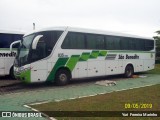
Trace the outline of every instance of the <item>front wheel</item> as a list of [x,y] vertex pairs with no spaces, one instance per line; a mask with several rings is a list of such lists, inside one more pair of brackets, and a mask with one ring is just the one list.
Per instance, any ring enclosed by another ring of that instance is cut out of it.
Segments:
[[132,66],[131,65],[127,65],[125,69],[125,74],[124,74],[126,78],[129,78],[133,76],[134,71]]
[[14,69],[15,68],[11,67],[10,72],[10,77],[13,79],[15,79],[14,73]]
[[68,84],[68,83],[71,78],[70,72],[69,71],[64,69],[61,69],[57,71],[56,75],[55,79],[56,77],[55,83],[56,81],[56,84],[61,86],[64,85]]

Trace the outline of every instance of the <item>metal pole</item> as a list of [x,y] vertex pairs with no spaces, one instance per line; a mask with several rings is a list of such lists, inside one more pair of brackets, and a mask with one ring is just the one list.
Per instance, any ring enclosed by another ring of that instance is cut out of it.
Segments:
[[33,30],[35,30],[35,23],[33,23]]

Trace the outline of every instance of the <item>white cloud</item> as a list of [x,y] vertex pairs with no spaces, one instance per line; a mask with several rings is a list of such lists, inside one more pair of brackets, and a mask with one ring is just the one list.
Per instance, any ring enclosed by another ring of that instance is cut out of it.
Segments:
[[0,23],[0,29],[22,29],[27,31],[32,30],[32,23],[35,22],[37,29],[44,27],[51,26],[74,26],[81,27],[98,29],[125,32],[133,34],[136,34],[144,36],[148,36],[152,37],[154,31],[160,29],[160,18],[159,14],[160,8],[159,6],[160,2],[159,0],[0,0],[0,12],[1,16]]

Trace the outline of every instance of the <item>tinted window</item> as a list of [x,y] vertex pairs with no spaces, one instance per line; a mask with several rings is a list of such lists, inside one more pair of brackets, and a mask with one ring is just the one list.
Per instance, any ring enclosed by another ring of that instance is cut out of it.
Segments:
[[136,48],[136,42],[134,38],[127,38],[127,40],[129,44],[128,46],[129,46],[128,50],[135,50]]
[[85,49],[85,39],[84,34],[81,33],[69,32],[65,38],[63,43],[62,44],[62,48],[65,49]]
[[154,49],[154,41],[152,40],[145,40],[145,49],[146,51]]
[[137,39],[136,41],[136,45],[139,47],[135,49],[137,50],[140,50],[145,51],[145,40],[141,39]]
[[129,42],[128,38],[124,37],[121,37],[120,43],[121,49],[122,50],[129,50]]
[[[22,40],[23,35],[15,34],[8,34],[0,33],[0,48],[9,48],[11,43],[17,40]],[[16,48],[19,47],[17,46],[19,45],[16,45],[12,47]]]
[[30,54],[29,55],[29,59],[32,61],[30,62],[34,62],[34,61],[42,59],[50,55],[52,51],[52,50],[56,43],[58,39],[62,33],[61,31],[43,31],[45,32],[41,32],[35,35],[35,37],[38,35],[43,35],[38,42],[36,50],[31,50]]
[[12,35],[8,34],[0,34],[0,48],[9,48],[12,38]]
[[19,35],[15,34],[13,36],[13,41],[22,40],[23,39],[23,35]]
[[112,36],[106,36],[106,49],[111,50],[119,50],[120,48],[120,37]]
[[87,49],[104,49],[105,48],[104,45],[105,45],[104,42],[104,36],[100,35],[88,34],[87,33],[86,38]]
[[[23,35],[16,34],[18,35],[14,34],[13,37],[12,42],[19,40],[22,40],[23,39]],[[17,48],[21,45],[20,44],[17,44],[13,45],[13,48]]]
[[69,32],[71,33],[68,33],[62,45],[62,48],[65,49],[99,49],[104,50],[102,49],[111,50],[132,50],[147,51],[152,50],[154,47],[154,41],[152,40],[148,40],[137,38],[123,37],[119,36],[103,35],[84,33],[85,34],[81,33]]

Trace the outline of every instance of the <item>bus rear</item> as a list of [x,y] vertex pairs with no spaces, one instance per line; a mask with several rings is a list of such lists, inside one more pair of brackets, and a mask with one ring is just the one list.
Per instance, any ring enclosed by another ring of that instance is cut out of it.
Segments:
[[18,46],[19,45],[13,46],[13,50],[14,51],[10,52],[10,44],[15,41],[17,40],[21,40],[23,36],[23,33],[19,32],[9,31],[0,31],[0,76],[10,75],[13,79],[14,78],[13,69],[13,65],[14,59],[16,55],[16,51]]

